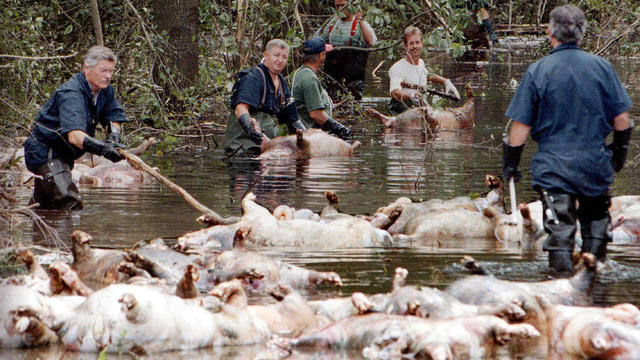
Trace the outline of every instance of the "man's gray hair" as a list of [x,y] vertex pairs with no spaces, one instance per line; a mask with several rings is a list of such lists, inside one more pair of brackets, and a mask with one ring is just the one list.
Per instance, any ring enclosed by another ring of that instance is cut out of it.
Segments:
[[555,8],[550,14],[550,28],[551,34],[554,38],[562,43],[569,44],[577,44],[584,36],[587,24],[585,16],[582,10],[575,6],[569,4]]
[[286,42],[280,39],[272,39],[267,43],[265,47],[265,51],[268,51],[273,48],[276,47],[283,49],[289,50],[289,47]]
[[114,65],[117,61],[117,57],[112,50],[104,46],[97,45],[90,48],[85,55],[83,65],[90,67],[96,66],[98,62],[102,60],[106,60],[114,62]]

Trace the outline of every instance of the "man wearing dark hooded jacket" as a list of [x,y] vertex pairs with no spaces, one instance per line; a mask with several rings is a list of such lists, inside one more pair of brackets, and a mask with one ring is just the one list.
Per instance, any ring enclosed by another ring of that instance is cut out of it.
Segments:
[[[82,72],[75,75],[55,91],[39,112],[32,131],[25,143],[25,162],[28,169],[36,175],[32,203],[38,202],[41,209],[82,209],[81,195],[71,178],[71,170],[76,159],[86,152],[103,156],[114,162],[122,159],[117,149],[120,145],[121,131],[121,123],[126,121],[124,109],[118,101],[114,90],[110,84],[117,58],[109,48],[102,46],[95,46],[89,49],[84,59]],[[98,123],[108,131],[106,142],[94,138]]]

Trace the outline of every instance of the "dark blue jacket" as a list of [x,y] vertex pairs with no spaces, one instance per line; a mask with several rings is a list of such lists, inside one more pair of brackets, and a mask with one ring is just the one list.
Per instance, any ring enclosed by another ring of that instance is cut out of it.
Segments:
[[62,85],[58,87],[41,109],[38,115],[32,132],[25,144],[25,161],[28,169],[34,173],[40,165],[47,161],[49,149],[52,149],[52,158],[60,158],[73,167],[73,161],[85,152],[68,142],[68,132],[74,130],[80,130],[93,137],[98,123],[106,128],[110,122],[126,122],[124,109],[118,101],[114,90],[111,85],[99,92],[96,104],[94,104],[90,86],[85,77],[82,73],[78,73]]
[[278,75],[280,82],[280,91],[276,93],[274,85],[268,70],[265,65],[261,63],[257,67],[242,71],[239,74],[231,94],[230,101],[231,110],[234,111],[238,103],[244,103],[250,105],[250,112],[252,115],[258,112],[264,112],[272,116],[276,116],[279,123],[284,124],[291,123],[298,120],[297,110],[286,81],[281,74]]
[[562,44],[545,57],[530,66],[524,75],[507,111],[506,116],[531,127],[531,136],[538,144],[538,150],[531,162],[534,189],[556,189],[573,195],[596,196],[605,194],[613,180],[613,169],[611,163],[611,151],[605,146],[605,139],[612,130],[614,117],[629,110],[632,103],[611,64],[603,58],[584,52],[576,44]]

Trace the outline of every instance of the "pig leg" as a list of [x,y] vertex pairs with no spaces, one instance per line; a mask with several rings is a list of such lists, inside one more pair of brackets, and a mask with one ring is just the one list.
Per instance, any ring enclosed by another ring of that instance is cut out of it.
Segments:
[[138,302],[134,295],[130,293],[125,293],[117,300],[122,304],[121,309],[125,316],[130,322],[137,323],[141,322],[145,319],[141,315],[142,310],[138,303]]
[[382,114],[374,109],[367,109],[366,111],[370,114],[377,118],[381,120],[381,121],[385,127],[391,127],[395,126],[396,121],[396,117],[392,116],[386,116]]
[[9,314],[12,318],[12,327],[9,332],[11,334],[22,334],[23,340],[26,344],[34,346],[42,345],[52,343],[56,343],[58,340],[56,333],[47,327],[39,318],[36,313],[29,309],[23,308],[10,311]]
[[434,344],[428,346],[425,350],[432,360],[450,360],[454,359],[450,346],[446,344]]
[[360,292],[354,292],[351,296],[351,300],[354,307],[358,310],[358,314],[364,314],[370,312],[374,306],[373,302],[364,294]]
[[61,262],[56,262],[49,265],[50,279],[50,286],[53,294],[58,294],[64,291],[64,289],[69,289],[71,293],[87,297],[94,291],[81,281],[77,273],[66,264]]
[[228,281],[221,283],[212,289],[208,294],[220,299],[226,304],[230,304],[239,307],[247,307],[248,302],[246,294],[240,280],[234,279],[235,280]]
[[408,270],[404,268],[400,267],[399,267],[397,268],[396,268],[392,285],[392,291],[394,291],[399,289],[404,286],[405,286],[405,282],[408,275]]
[[523,320],[526,315],[525,311],[516,299],[515,299],[510,303],[494,305],[480,305],[479,307],[478,314],[485,314],[497,316],[506,319],[510,321],[519,321]]
[[490,275],[490,274],[486,269],[476,262],[474,258],[470,256],[466,255],[460,259],[461,264],[468,270],[473,274],[480,275]]
[[343,283],[340,277],[337,273],[333,272],[321,272],[310,270],[308,274],[309,283],[315,285],[326,283],[336,285],[334,286],[342,287]]
[[28,248],[24,246],[20,245],[16,250],[16,255],[18,259],[22,261],[29,270],[30,275],[31,275],[35,278],[43,279],[44,280],[48,279],[47,273],[42,267],[35,259],[33,252]]
[[502,345],[508,342],[511,337],[524,338],[529,338],[538,337],[541,335],[536,328],[531,325],[526,323],[514,324],[503,323],[499,323],[494,325],[493,330],[494,340],[496,344]]
[[197,268],[193,265],[189,264],[185,270],[184,276],[180,279],[176,287],[176,296],[186,299],[195,298],[199,297],[200,294],[196,286],[197,281],[199,280],[199,276]]

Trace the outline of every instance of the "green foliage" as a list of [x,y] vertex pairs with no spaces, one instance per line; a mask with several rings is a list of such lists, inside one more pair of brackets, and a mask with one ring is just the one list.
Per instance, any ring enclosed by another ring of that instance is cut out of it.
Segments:
[[[228,112],[228,97],[234,76],[240,69],[252,66],[260,61],[264,44],[271,38],[283,38],[292,48],[291,60],[285,72],[290,74],[297,66],[295,48],[334,15],[334,9],[325,3],[306,0],[258,1],[216,0],[199,2],[198,44],[199,48],[199,78],[195,85],[185,88],[175,85],[176,74],[167,64],[169,49],[167,34],[159,33],[153,23],[152,0],[131,0],[132,7],[120,0],[99,1],[105,44],[115,50],[120,59],[113,83],[132,123],[125,126],[125,141],[131,143],[140,139],[148,132],[163,138],[164,150],[170,150],[177,140],[176,134],[200,122],[216,123],[222,129]],[[0,58],[0,65],[9,65],[0,69],[2,128],[10,127],[12,133],[25,136],[39,109],[57,87],[79,70],[83,54],[94,42],[89,6],[85,0],[48,1],[6,0],[0,10],[0,53],[25,57],[49,57],[39,60],[28,58]],[[416,25],[424,31],[426,46],[448,49],[458,56],[466,49],[462,29],[472,21],[477,21],[461,0],[360,0],[358,5],[363,11],[363,16],[375,29],[379,42],[377,46],[390,58],[396,58],[401,50],[400,40],[403,29],[409,25]],[[590,27],[586,47],[597,48],[625,30],[637,17],[640,7],[635,0],[584,0],[580,5],[586,11]],[[519,0],[492,0],[489,10],[496,24],[507,24],[509,3],[513,8],[512,22],[535,23],[538,19],[538,2]],[[638,54],[637,28],[608,50],[619,54]],[[539,19],[543,22],[547,21],[549,11],[565,0],[549,0]],[[240,2],[247,7],[238,9]]]

